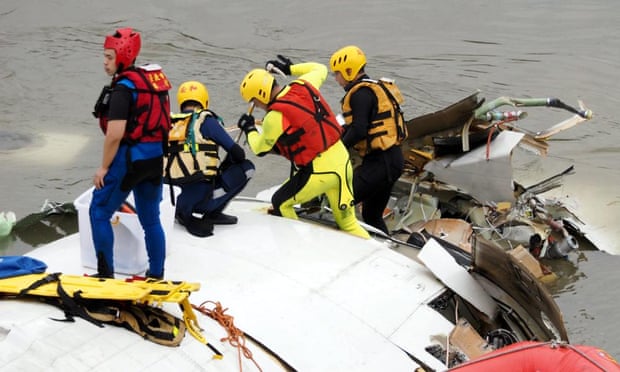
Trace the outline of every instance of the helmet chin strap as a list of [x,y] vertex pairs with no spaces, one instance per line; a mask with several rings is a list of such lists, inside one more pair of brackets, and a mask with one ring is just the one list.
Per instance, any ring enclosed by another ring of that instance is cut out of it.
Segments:
[[134,65],[136,60],[134,59],[131,64],[127,67],[124,66],[123,63],[120,63],[118,64],[116,73],[120,73],[121,72],[127,68]]

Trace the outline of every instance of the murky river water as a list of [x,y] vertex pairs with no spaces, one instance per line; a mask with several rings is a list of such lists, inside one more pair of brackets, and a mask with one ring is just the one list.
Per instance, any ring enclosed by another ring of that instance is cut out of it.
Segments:
[[[250,68],[259,67],[279,53],[290,56],[294,61],[313,60],[326,63],[334,50],[348,44],[358,44],[369,56],[368,71],[373,77],[395,77],[407,99],[404,107],[408,118],[437,110],[479,89],[483,97],[557,97],[574,106],[581,99],[595,112],[593,120],[553,137],[547,158],[541,159],[520,149],[514,153],[515,178],[528,185],[575,165],[576,171],[555,194],[563,197],[585,223],[585,232],[602,250],[620,254],[620,212],[619,119],[613,115],[620,100],[619,76],[620,60],[620,2],[613,0],[576,1],[572,0],[524,1],[369,1],[365,0],[325,1],[164,1],[22,0],[2,0],[0,10],[0,211],[14,210],[19,218],[38,210],[46,199],[69,203],[90,186],[91,178],[101,158],[101,134],[90,112],[101,87],[109,81],[102,69],[102,37],[117,27],[130,25],[143,33],[143,49],[138,62],[161,63],[174,85],[191,78],[205,82],[210,92],[211,106],[231,126],[246,108],[238,94],[238,82]],[[564,280],[553,288],[566,319],[573,342],[596,344],[620,358],[620,318],[617,313],[619,290],[618,257],[596,252],[590,252],[566,262]],[[243,194],[251,195],[285,178],[289,166],[282,158],[256,158],[258,173]],[[50,229],[43,227],[26,234],[0,240],[0,254],[24,252],[41,240],[76,228],[69,222]],[[541,130],[567,117],[567,112],[533,107],[521,125],[532,130]],[[343,92],[331,79],[321,88],[335,108]]]

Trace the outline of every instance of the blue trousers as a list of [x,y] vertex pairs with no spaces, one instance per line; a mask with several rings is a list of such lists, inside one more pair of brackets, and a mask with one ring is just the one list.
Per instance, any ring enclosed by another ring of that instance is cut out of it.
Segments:
[[242,191],[254,173],[255,168],[252,162],[246,159],[245,161],[232,165],[225,170],[212,181],[202,181],[181,185],[182,191],[178,196],[176,203],[176,214],[187,220],[193,213],[208,214],[216,214],[221,213],[232,199]]
[[126,152],[129,150],[127,146],[121,145],[104,180],[104,187],[93,191],[89,212],[93,242],[97,257],[103,256],[112,274],[114,270],[114,260],[113,253],[114,237],[111,222],[112,217],[126,199],[130,192],[133,191],[135,206],[139,221],[144,231],[145,244],[149,261],[149,272],[154,276],[163,276],[165,253],[165,236],[160,219],[160,203],[162,199],[162,182],[157,185],[150,181],[144,181],[137,184],[129,191],[122,191],[120,185],[127,171]]

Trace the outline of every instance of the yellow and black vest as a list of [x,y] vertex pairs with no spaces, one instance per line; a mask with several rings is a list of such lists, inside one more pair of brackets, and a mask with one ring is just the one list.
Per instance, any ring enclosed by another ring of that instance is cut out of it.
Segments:
[[219,162],[218,147],[214,141],[201,135],[200,127],[208,116],[218,118],[216,114],[209,110],[204,110],[191,113],[171,114],[172,125],[168,135],[168,148],[165,161],[165,178],[167,183],[179,185],[202,180],[210,180],[217,175]]
[[371,89],[377,98],[378,106],[376,114],[371,119],[367,138],[354,145],[354,149],[356,149],[362,157],[374,150],[386,150],[395,145],[398,145],[407,138],[407,130],[404,119],[404,116],[400,106],[404,101],[400,90],[392,80],[383,78],[379,80],[363,79],[353,85],[344,98],[342,105],[343,116],[345,120],[345,125],[350,125],[353,121],[350,103],[350,98],[354,92],[363,87],[367,87]]

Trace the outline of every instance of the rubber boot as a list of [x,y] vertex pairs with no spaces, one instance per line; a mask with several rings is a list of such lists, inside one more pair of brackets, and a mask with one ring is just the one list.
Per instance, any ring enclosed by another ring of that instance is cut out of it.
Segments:
[[177,213],[176,217],[177,221],[183,226],[185,226],[186,230],[191,234],[198,237],[207,237],[213,235],[213,224],[201,218],[193,217],[195,216],[184,217]]
[[207,237],[213,235],[213,225],[207,221],[205,221],[201,218],[196,217],[192,216],[186,222],[185,226],[188,232],[193,235],[199,237]]
[[206,223],[214,225],[229,225],[238,223],[238,218],[235,216],[225,214],[221,212],[216,212],[214,213],[204,214],[203,219]]
[[150,272],[150,270],[147,270],[145,274],[145,277],[148,279],[154,279],[161,280],[164,278],[164,274],[162,269],[162,273],[159,275],[155,275]]
[[104,278],[109,278],[113,279],[114,278],[114,274],[106,260],[104,255],[103,252],[97,252],[97,274],[91,276],[93,277]]

